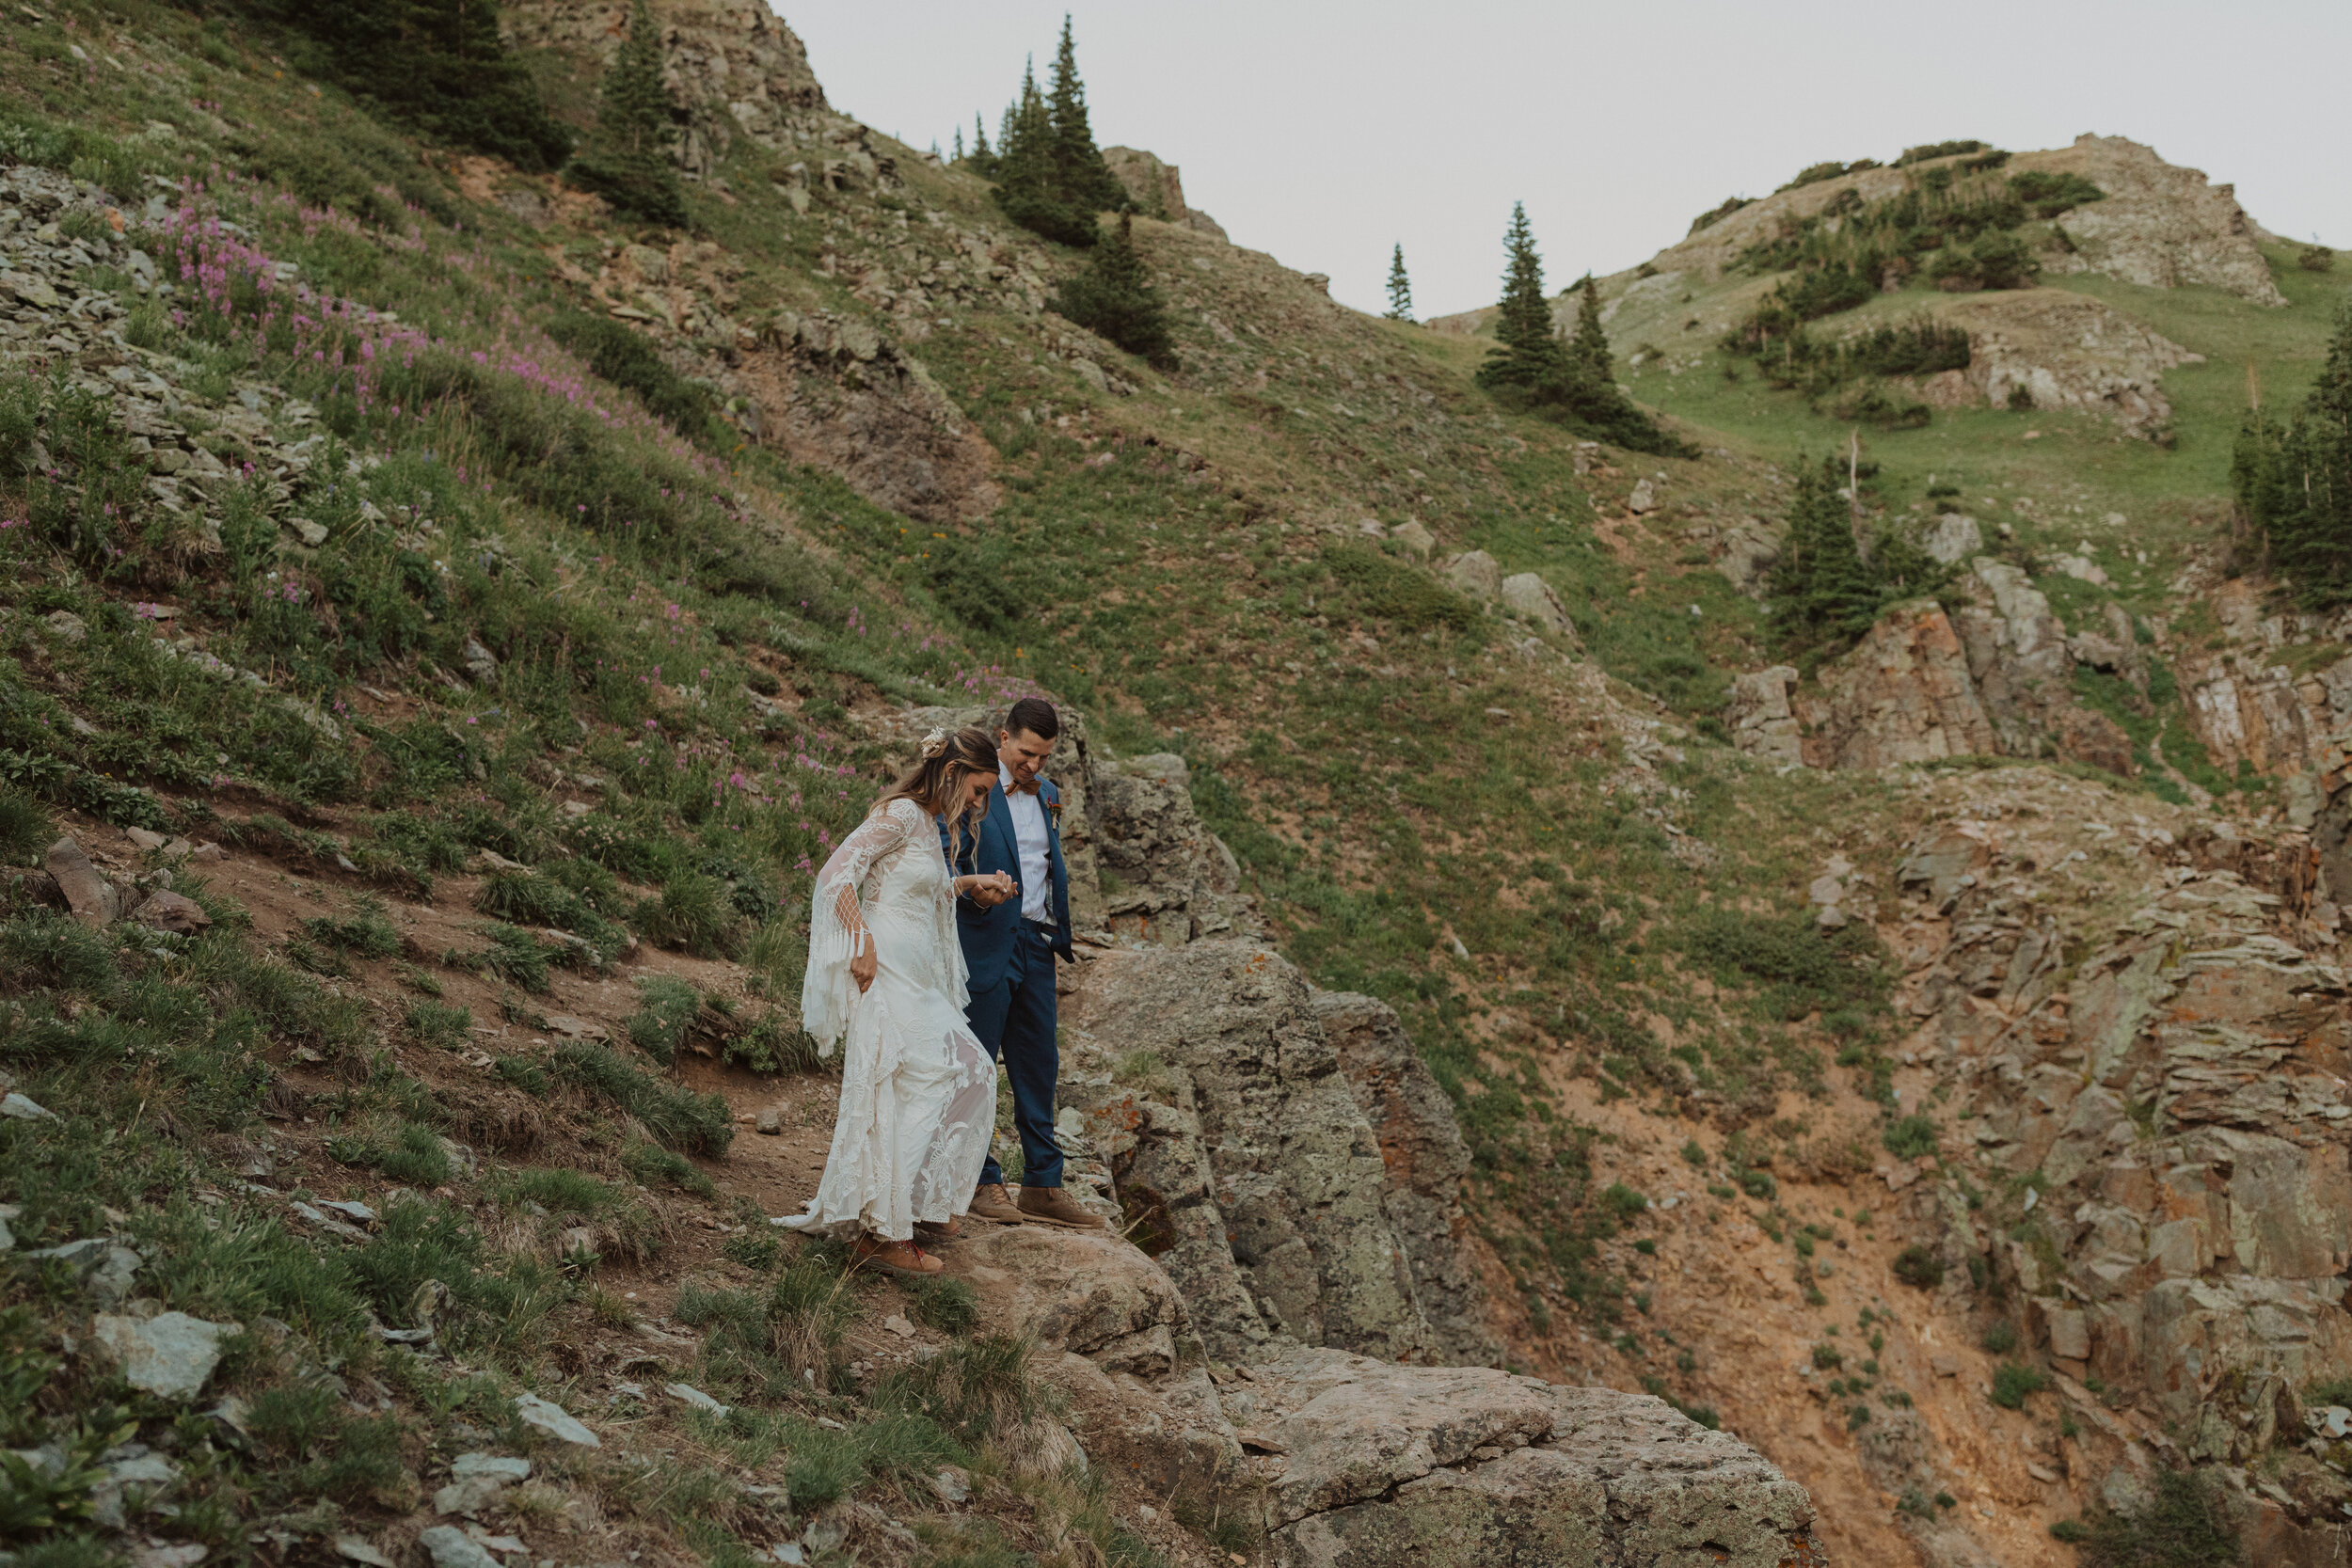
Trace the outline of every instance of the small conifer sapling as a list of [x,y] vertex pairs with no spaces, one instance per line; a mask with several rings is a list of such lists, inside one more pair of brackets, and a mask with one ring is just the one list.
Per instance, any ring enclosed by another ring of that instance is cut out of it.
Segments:
[[645,0],[632,0],[628,30],[600,83],[597,119],[587,150],[571,164],[566,175],[575,185],[601,195],[622,214],[666,226],[680,227],[688,220],[682,189],[669,153],[674,140],[673,105],[662,77],[663,57],[659,32]]
[[1411,290],[1400,242],[1393,246],[1391,262],[1387,284],[1389,306],[1386,315],[1389,319],[1406,322],[1413,321]]
[[1162,370],[1179,368],[1174,343],[1161,301],[1152,285],[1148,269],[1133,242],[1132,214],[1122,214],[1115,230],[1101,241],[1087,269],[1064,283],[1051,303],[1052,309]]

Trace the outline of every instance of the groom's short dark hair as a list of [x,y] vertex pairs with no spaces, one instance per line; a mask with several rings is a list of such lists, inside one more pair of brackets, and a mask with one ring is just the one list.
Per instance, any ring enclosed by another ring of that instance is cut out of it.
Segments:
[[1029,696],[1016,701],[1009,710],[1003,728],[1008,735],[1017,735],[1025,731],[1041,739],[1051,740],[1057,736],[1059,728],[1057,716],[1052,705],[1042,697]]

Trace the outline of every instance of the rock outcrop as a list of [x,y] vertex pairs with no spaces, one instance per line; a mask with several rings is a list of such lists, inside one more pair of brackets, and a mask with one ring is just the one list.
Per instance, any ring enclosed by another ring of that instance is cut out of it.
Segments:
[[1486,1325],[1486,1301],[1473,1258],[1469,1222],[1460,1200],[1471,1162],[1450,1101],[1420,1055],[1392,1007],[1359,992],[1318,991],[1311,993],[1309,1005],[1333,1049],[1355,1102],[1372,1127],[1383,1161],[1380,1206],[1406,1257],[1416,1304],[1429,1326],[1432,1358],[1458,1364],[1494,1365],[1502,1359],[1502,1347]]
[[[1957,585],[1969,598],[1951,615],[1937,601],[1920,600],[1892,607],[1851,651],[1820,666],[1815,685],[1799,685],[1794,670],[1779,667],[1735,679],[1724,719],[1740,749],[1779,763],[1795,760],[1822,768],[1876,768],[1968,754],[2065,757],[2128,778],[2140,769],[2131,738],[2111,717],[2075,702],[2072,682],[2078,665],[2120,675],[2144,696],[2148,677],[2130,614],[2110,601],[2092,626],[2071,636],[2032,578],[2012,563],[1979,555]],[[2307,733],[2291,704],[2265,717],[2264,733],[2290,731],[2302,755]],[[2225,698],[2217,692],[2209,702],[2218,711]]]
[[1129,1082],[1066,1086],[1064,1100],[1086,1112],[1089,1140],[1109,1162],[1120,1201],[1182,1289],[1211,1355],[1222,1363],[1257,1360],[1287,1344],[1329,1345],[1400,1359],[1425,1357],[1434,1335],[1415,1295],[1406,1252],[1382,1207],[1387,1174],[1378,1139],[1356,1100],[1298,971],[1271,951],[1246,942],[1211,941],[1171,950],[1111,951],[1084,966],[1062,1008],[1064,1028],[1119,1054],[1115,1066]]
[[2161,383],[2167,370],[2203,359],[2102,301],[2062,289],[2047,288],[1990,293],[1935,308],[1937,319],[1968,331],[1970,365],[1925,378],[1921,392],[1931,404],[1949,407],[1976,404],[2083,412],[2107,417],[2137,433],[2158,433],[2170,422],[2171,407]]
[[756,337],[756,346],[739,354],[733,380],[750,399],[749,434],[802,461],[837,474],[865,499],[907,516],[933,523],[971,522],[993,511],[1001,494],[991,478],[994,451],[915,357],[862,318],[777,311]]
[[1816,1560],[1811,1499],[1740,1440],[1698,1426],[1659,1400],[1594,1388],[1563,1387],[1486,1369],[1399,1368],[1332,1351],[1307,1350],[1254,1370],[1250,1382],[1225,1390],[1225,1403],[1265,1486],[1275,1560],[1284,1568],[1376,1568],[1410,1562],[1436,1568],[1465,1568],[1495,1562],[1782,1564]]
[[1180,755],[1163,753],[1136,758],[1097,760],[1089,800],[1099,846],[1098,859],[1104,917],[1112,932],[1171,946],[1234,930],[1237,917],[1253,929],[1239,895],[1240,872],[1232,852],[1201,823],[1190,799],[1188,768]]
[[2286,305],[2257,245],[2258,229],[2235,199],[2233,185],[2213,185],[2202,172],[2168,164],[2152,149],[2125,138],[2083,135],[2066,150],[2024,155],[2018,166],[2080,174],[2106,193],[2104,199],[2073,209],[2056,220],[2071,247],[2043,261],[2050,272],[2094,271],[2124,281],[2160,289],[2201,283],[2262,305]]
[[[1765,1567],[1820,1561],[1810,1497],[1750,1448],[1646,1396],[1554,1385],[1473,1364],[1500,1360],[1459,1195],[1470,1159],[1448,1101],[1391,1009],[1370,996],[1312,990],[1295,968],[1264,947],[1233,939],[1158,943],[1143,930],[1114,935],[1065,978],[1061,1133],[1082,1187],[1105,1169],[1127,1237],[1007,1228],[982,1231],[958,1254],[993,1326],[1034,1336],[1093,1461],[1145,1477],[1155,1493],[1260,1516],[1281,1568],[1484,1564],[1498,1549],[1529,1561],[1724,1562]],[[1077,736],[1068,754],[1093,807],[1095,863],[1116,881],[1106,900],[1115,911],[1128,889],[1193,885],[1216,845],[1196,829],[1179,758],[1103,758]],[[971,715],[912,709],[886,727],[890,740]]]
[[1163,161],[1151,152],[1121,147],[1104,148],[1103,158],[1145,215],[1183,227],[1223,243],[1229,239],[1225,230],[1209,214],[1187,206],[1178,166]]
[[[700,178],[715,170],[735,136],[742,134],[770,148],[792,147],[812,135],[812,117],[826,116],[826,100],[800,40],[762,0],[675,0],[657,12],[663,35],[665,85],[689,119],[675,152],[682,167]],[[501,10],[501,26],[511,46],[522,50],[556,49],[602,63],[615,50],[628,26],[628,6],[619,0],[514,0]]]
[[1792,709],[1806,730],[1802,753],[1807,765],[1823,768],[1876,768],[1993,751],[1994,730],[1971,681],[1968,656],[1941,605],[1928,599],[1898,606],[1886,612],[1851,653],[1822,668],[1818,688],[1803,689]]
[[[1931,823],[1901,864],[1903,942],[1922,956],[1897,996],[1917,1025],[1905,1049],[1947,1086],[1957,1109],[1940,1181],[1904,1182],[1903,1215],[1938,1239],[1949,1300],[2012,1310],[2086,1423],[2071,1469],[2125,1497],[2159,1464],[2267,1465],[2285,1484],[2260,1486],[2241,1469],[2222,1473],[2253,1534],[2293,1546],[2307,1529],[2334,1530],[2352,1488],[2329,1443],[2312,1447],[2298,1391],[2352,1355],[2352,1321],[2344,1312],[2352,1140],[2352,1000],[2310,838],[2289,832],[2258,838],[2184,811],[2099,821],[2067,784],[2030,772],[1983,787],[1975,816]],[[2060,891],[2079,876],[2126,896],[2091,901]],[[1961,1189],[1967,1178],[1988,1197],[1980,1210]]]

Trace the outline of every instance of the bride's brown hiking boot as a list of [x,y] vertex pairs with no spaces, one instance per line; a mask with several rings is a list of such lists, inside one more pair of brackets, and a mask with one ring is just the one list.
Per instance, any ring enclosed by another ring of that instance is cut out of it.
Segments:
[[967,1212],[972,1216],[1000,1224],[1020,1224],[1024,1218],[1023,1212],[1014,1203],[1003,1183],[993,1183],[978,1187]]
[[897,1273],[920,1275],[939,1274],[945,1268],[942,1261],[924,1253],[920,1247],[908,1241],[882,1241],[867,1234],[859,1238],[853,1250],[858,1258]]
[[1023,1218],[1073,1228],[1103,1228],[1106,1223],[1102,1217],[1081,1207],[1059,1187],[1037,1187],[1024,1186],[1017,1201],[1018,1210]]

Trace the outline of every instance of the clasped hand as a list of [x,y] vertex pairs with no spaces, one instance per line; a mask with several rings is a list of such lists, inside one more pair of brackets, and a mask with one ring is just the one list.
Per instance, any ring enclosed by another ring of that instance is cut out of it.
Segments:
[[982,908],[992,908],[1018,895],[1019,886],[1007,872],[1001,871],[983,875],[957,878],[958,891],[970,897]]

